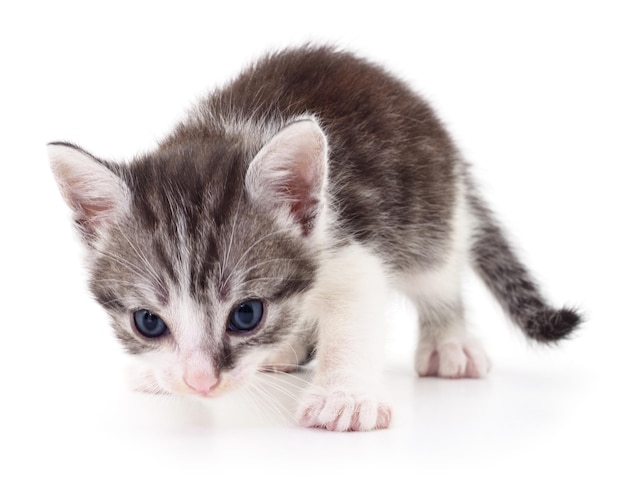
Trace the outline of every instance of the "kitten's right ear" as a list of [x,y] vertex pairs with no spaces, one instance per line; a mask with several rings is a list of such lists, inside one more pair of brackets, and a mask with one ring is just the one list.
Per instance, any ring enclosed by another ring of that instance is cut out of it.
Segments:
[[87,234],[94,235],[103,226],[117,221],[127,211],[129,204],[129,195],[127,186],[121,178],[103,163],[80,148],[67,143],[50,143],[47,147],[52,170],[64,199],[73,212],[75,221]]

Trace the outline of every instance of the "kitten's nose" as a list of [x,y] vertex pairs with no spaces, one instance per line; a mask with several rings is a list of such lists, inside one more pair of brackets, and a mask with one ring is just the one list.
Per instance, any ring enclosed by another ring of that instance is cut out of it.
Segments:
[[219,377],[209,372],[193,371],[195,372],[190,372],[184,375],[183,379],[186,384],[198,394],[202,396],[208,396],[214,387],[215,388],[219,382]]

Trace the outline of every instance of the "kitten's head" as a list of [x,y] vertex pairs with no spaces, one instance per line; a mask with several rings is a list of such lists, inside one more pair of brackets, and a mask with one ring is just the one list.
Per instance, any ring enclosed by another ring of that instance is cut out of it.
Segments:
[[287,125],[254,150],[247,141],[228,141],[222,137],[165,143],[156,153],[140,157],[128,165],[102,162],[76,146],[57,142],[48,146],[52,169],[86,247],[92,293],[110,315],[115,332],[127,350],[142,362],[142,388],[156,392],[214,395],[241,384],[274,351],[285,348],[303,329],[303,307],[314,283],[324,231],[327,148],[326,138],[314,120],[301,120]]

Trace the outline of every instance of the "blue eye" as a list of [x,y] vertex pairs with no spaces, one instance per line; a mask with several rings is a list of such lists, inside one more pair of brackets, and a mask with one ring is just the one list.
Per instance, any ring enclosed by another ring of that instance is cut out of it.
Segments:
[[228,330],[235,332],[246,332],[251,331],[257,327],[261,321],[263,316],[263,303],[259,300],[251,299],[243,302],[236,306],[232,311],[229,318]]
[[141,309],[134,312],[134,320],[135,326],[140,334],[148,338],[155,338],[160,337],[169,333],[169,329],[163,320],[158,316],[144,309]]

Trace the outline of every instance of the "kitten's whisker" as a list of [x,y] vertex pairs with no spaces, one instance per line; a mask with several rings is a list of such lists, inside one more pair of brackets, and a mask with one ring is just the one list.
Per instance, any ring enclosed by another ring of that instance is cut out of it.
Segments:
[[109,259],[122,265],[130,269],[136,270],[135,274],[136,273],[141,273],[141,268],[130,261],[123,258],[117,254],[109,251],[97,250],[97,253],[104,257]]
[[247,388],[248,392],[253,399],[256,405],[256,407],[262,411],[264,418],[271,422],[276,417],[271,414],[275,413],[275,409],[270,407],[267,402],[266,397],[258,387],[252,382]]
[[268,263],[271,263],[279,261],[285,261],[289,262],[293,261],[295,262],[301,260],[297,258],[272,258],[274,259],[265,260],[254,265],[248,268],[240,274],[239,273],[240,277],[243,277],[251,271],[258,267]]
[[[287,344],[287,345],[294,355],[294,360],[299,361],[300,359],[298,355],[296,350],[295,349],[292,344],[288,343]],[[298,365],[299,367],[299,364]]]
[[[109,251],[98,250],[98,252],[101,256],[119,264],[134,273],[139,279],[146,280],[151,285],[162,291],[167,292],[167,288],[165,287],[164,283],[148,260],[135,248],[126,235],[124,236],[137,255],[139,257],[143,260],[146,266],[145,269],[133,263],[129,260],[123,258],[117,254]],[[127,283],[126,286],[136,286],[137,284],[133,284]]]
[[[266,372],[271,374],[274,373],[282,374],[284,371],[277,370],[273,370],[271,369],[275,366],[271,364],[264,364],[259,366],[259,368],[262,372]],[[301,365],[297,363],[290,363],[284,362],[286,363],[281,363],[278,365],[288,367],[299,368],[302,366]]]
[[115,298],[113,299],[109,299],[105,301],[107,302],[102,302],[102,305],[106,306],[109,305],[118,303],[123,305],[126,300],[127,299],[119,298]]
[[132,264],[126,264],[123,260],[110,257],[105,255],[105,258],[110,258],[114,263],[118,264],[128,270],[138,278],[144,280],[151,285],[154,283],[150,278],[145,276],[146,274],[133,266]]
[[[132,272],[136,275],[141,278],[145,277],[146,273],[143,269],[130,261],[123,258],[118,255],[111,252],[100,251],[97,252],[105,258],[117,263],[126,268]],[[148,281],[154,282],[156,281],[149,278],[148,277]]]
[[[262,380],[271,379],[274,377],[279,377],[281,380],[290,378],[302,383],[302,385],[306,385],[310,383],[303,377],[296,375],[291,372],[279,371],[268,371],[266,372],[261,372],[257,374]],[[294,364],[285,364],[285,366],[290,366],[296,368],[301,368],[301,366]],[[288,380],[284,382],[289,382]]]
[[157,396],[165,396],[170,394],[168,392],[161,388],[157,381],[150,379],[145,379],[132,386],[135,391],[149,394]]
[[[283,380],[284,383],[290,385],[295,388],[300,390],[304,390],[308,388],[319,390],[324,390],[323,387],[313,382],[308,380],[308,378],[303,377],[287,372],[279,372],[280,376]],[[271,375],[273,373],[266,373],[267,375]]]
[[120,230],[120,232],[123,236],[129,245],[140,259],[145,264],[145,268],[151,276],[153,280],[157,285],[160,289],[166,291],[166,289],[159,275],[154,267],[147,258],[144,252],[142,252],[139,248],[135,246],[130,239],[126,234],[124,230]]
[[283,387],[282,382],[285,381],[280,381],[269,379],[263,379],[263,383],[267,386],[289,398],[294,401],[298,401],[300,399],[297,395],[290,391],[291,388],[295,388],[295,385],[290,385],[287,387]]
[[137,287],[137,283],[131,282],[131,281],[116,279],[98,279],[99,284],[100,283],[107,283],[125,286],[126,287],[133,287],[133,288]]
[[[237,228],[237,223],[240,211],[241,203],[243,196],[243,190],[240,194],[235,215],[232,226],[229,243],[224,259],[223,265],[221,265],[221,268],[219,280],[222,281],[223,279],[223,269],[227,266],[229,259],[236,228]],[[227,283],[228,279],[224,282],[224,286]]]
[[242,285],[249,283],[261,281],[273,281],[277,280],[282,281],[302,281],[307,282],[305,281],[310,281],[311,279],[294,278],[276,277],[258,277],[260,278],[256,278],[247,280],[241,282],[241,286]]
[[285,412],[272,395],[265,390],[257,381],[252,380],[248,386],[249,392],[255,399],[257,401],[258,407],[262,409],[265,415],[268,420],[276,420],[276,416],[271,416],[271,414],[277,415],[284,424],[287,420],[285,417]]
[[[99,252],[102,256],[125,268],[135,275],[138,278],[132,282],[112,279],[107,279],[111,283],[118,283],[123,285],[123,286],[135,288],[139,286],[139,280],[145,281],[149,286],[149,292],[153,291],[155,287],[155,282],[151,277],[146,277],[146,272],[140,270],[132,263],[120,258],[104,252]],[[157,283],[156,288],[159,288]]]
[[240,263],[241,263],[250,252],[253,249],[260,243],[270,237],[275,236],[281,233],[286,232],[292,231],[292,228],[285,228],[283,229],[277,230],[268,234],[263,236],[257,240],[249,247],[246,250],[241,256],[232,269],[224,282],[224,285],[227,284],[231,277],[235,272]]
[[257,410],[263,412],[263,417],[267,418],[267,413],[265,407],[262,406],[258,399],[256,394],[253,393],[253,385],[249,384],[245,386],[243,393],[246,399],[251,405],[253,407]]
[[252,387],[257,391],[259,396],[262,396],[270,409],[276,414],[280,417],[283,422],[287,422],[288,418],[295,421],[295,418],[290,410],[284,406],[278,398],[269,391],[267,389],[263,384],[254,384]]
[[302,392],[308,388],[322,390],[324,389],[322,387],[309,381],[305,378],[286,372],[267,372],[259,374],[259,376],[267,376],[259,378],[264,381],[271,380],[271,376],[278,376],[283,384],[293,388],[297,391]]

